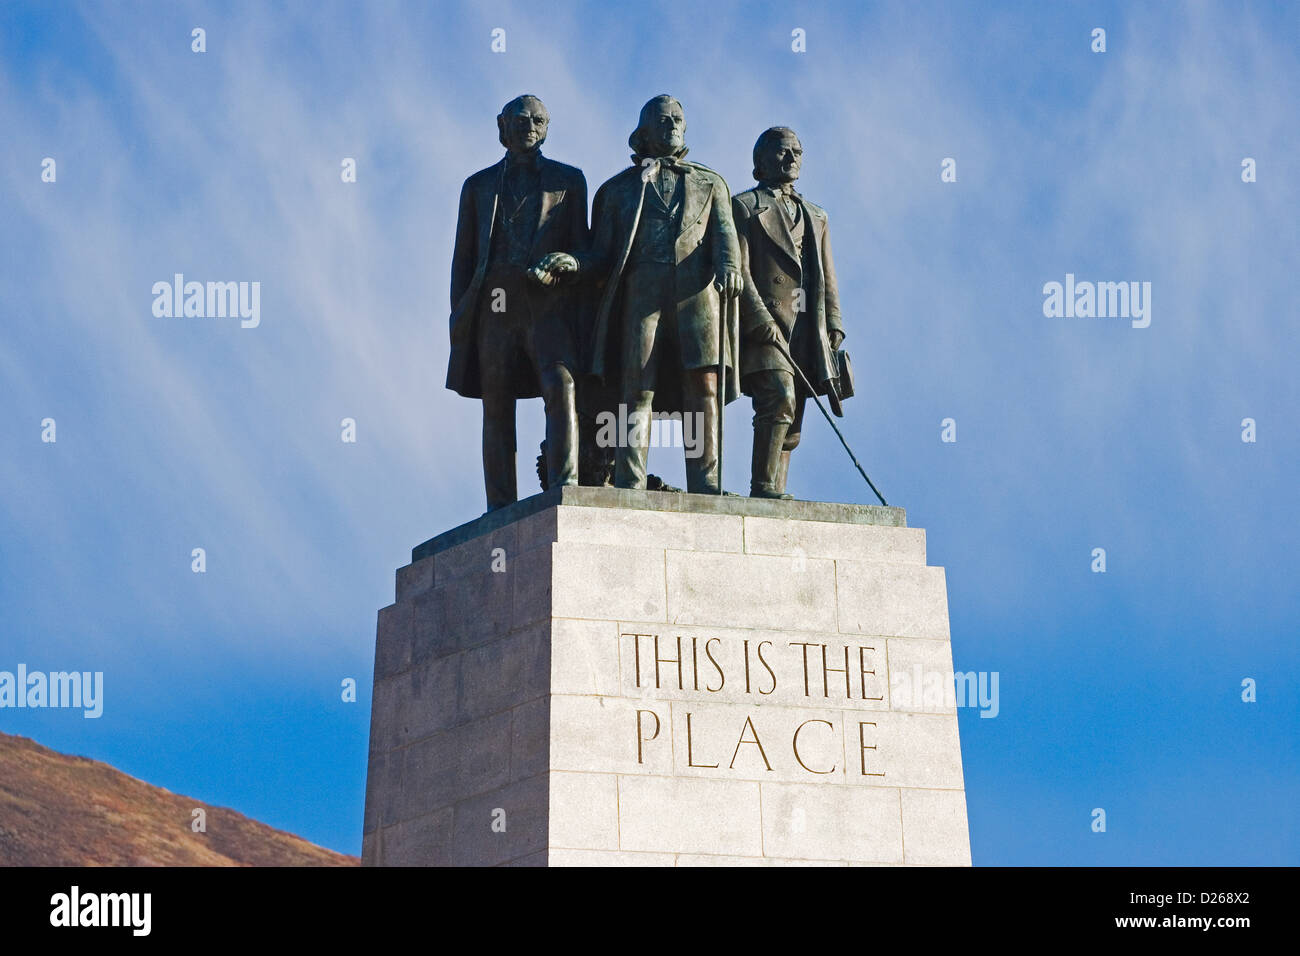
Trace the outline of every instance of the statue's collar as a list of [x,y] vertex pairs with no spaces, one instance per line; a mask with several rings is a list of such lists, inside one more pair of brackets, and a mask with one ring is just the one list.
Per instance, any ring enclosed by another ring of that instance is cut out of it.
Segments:
[[507,168],[529,168],[535,170],[539,168],[542,157],[541,149],[538,147],[524,153],[518,153],[507,151],[504,161]]
[[802,198],[798,192],[794,189],[794,182],[782,182],[766,180],[759,183],[759,188],[767,190],[775,196],[786,196],[797,199]]
[[661,166],[680,172],[690,172],[691,166],[682,160],[688,151],[688,147],[684,147],[670,156],[660,157],[643,156],[638,153],[633,153],[631,157],[633,163],[638,166],[646,166],[648,161],[657,163]]

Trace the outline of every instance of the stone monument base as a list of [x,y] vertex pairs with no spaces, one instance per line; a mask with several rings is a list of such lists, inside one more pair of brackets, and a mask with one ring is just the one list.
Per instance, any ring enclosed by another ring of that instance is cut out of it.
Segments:
[[485,515],[414,548],[411,564],[397,571],[396,603],[379,611],[363,843],[364,865],[969,865],[970,855],[957,721],[951,698],[935,700],[914,686],[922,673],[951,681],[952,668],[944,570],[926,565],[924,530],[908,528],[900,508],[564,486]]

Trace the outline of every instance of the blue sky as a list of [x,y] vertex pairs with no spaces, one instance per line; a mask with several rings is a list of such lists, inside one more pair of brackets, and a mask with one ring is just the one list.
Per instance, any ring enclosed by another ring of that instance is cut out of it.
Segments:
[[[546,154],[584,168],[591,189],[627,164],[626,138],[645,99],[668,90],[684,103],[691,156],[747,189],[753,140],[768,125],[794,126],[806,147],[802,192],[828,209],[858,394],[847,407],[846,434],[879,488],[928,534],[930,563],[946,566],[956,669],[1000,672],[1000,716],[960,715],[973,854],[976,864],[1295,864],[1300,861],[1296,562],[1298,162],[1300,7],[1290,3],[1127,4],[783,3],[613,4],[8,3],[0,7],[0,443],[0,668],[104,670],[106,713],[97,721],[66,711],[0,711],[0,729],[103,760],[150,782],[239,810],[342,851],[359,852],[375,617],[412,545],[482,512],[477,405],[443,389],[450,249],[460,181],[500,156],[493,116],[518,92],[540,94],[553,116]],[[179,271],[194,279],[261,281],[261,324],[153,317],[151,285]],[[1043,317],[1043,286],[1065,278],[1153,283],[1151,327],[1116,319]],[[809,421],[790,479],[800,498],[872,501],[823,423]],[[729,408],[726,486],[741,491],[748,482],[748,401]],[[520,406],[520,450],[541,440],[540,404]],[[340,701],[339,680],[353,676],[362,690],[356,705]],[[659,457],[651,467],[680,485],[681,462]],[[358,183],[340,183],[341,158],[357,158]],[[338,440],[342,417],[357,419],[357,444]],[[190,573],[191,548],[206,548],[208,573]],[[190,52],[193,27],[207,30],[207,53]],[[1107,573],[1090,572],[1094,547],[1107,549]],[[1092,28],[1107,29],[1107,52],[1090,51]],[[1090,831],[1092,808],[1107,809],[1107,832]],[[506,53],[489,51],[492,28],[506,29]],[[943,158],[956,159],[957,182],[939,182]],[[1258,182],[1241,182],[1242,158],[1256,159]],[[45,417],[57,420],[57,444],[40,442]],[[807,31],[807,53],[790,52],[793,28]],[[957,442],[940,442],[942,419],[956,419]],[[45,156],[57,160],[57,183],[40,181]],[[1245,677],[1257,680],[1257,703],[1240,701]],[[1240,441],[1245,417],[1257,420],[1258,441]]]

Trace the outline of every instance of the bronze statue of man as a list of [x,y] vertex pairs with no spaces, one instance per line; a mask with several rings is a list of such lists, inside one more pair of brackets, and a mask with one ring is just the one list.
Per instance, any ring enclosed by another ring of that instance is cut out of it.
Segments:
[[[611,178],[598,190],[593,207],[591,252],[577,257],[578,271],[603,284],[588,347],[590,372],[608,385],[617,379],[616,392],[624,407],[628,430],[616,437],[615,485],[624,488],[644,488],[652,412],[688,414],[695,441],[687,444],[687,491],[719,494],[719,368],[728,368],[725,401],[738,397],[735,369],[738,330],[725,320],[727,298],[739,296],[743,282],[728,187],[719,173],[685,159],[685,122],[681,103],[663,94],[646,103],[629,141],[634,165]],[[553,269],[563,275],[569,262]]]
[[794,373],[786,351],[821,396],[829,393],[838,374],[835,353],[844,338],[826,212],[793,189],[801,171],[802,147],[793,129],[774,127],[762,132],[753,149],[754,176],[759,185],[734,197],[733,210],[745,272],[741,309],[742,346],[741,388],[753,400],[754,434],[751,480],[751,497],[790,498],[786,488],[791,451],[799,444],[808,390]]
[[580,299],[570,277],[562,274],[571,259],[551,253],[585,251],[588,241],[586,180],[580,170],[541,156],[550,118],[540,98],[523,94],[506,105],[497,118],[499,140],[508,151],[501,161],[468,177],[462,189],[451,273],[450,355],[446,386],[466,397],[483,400],[482,457],[488,511],[517,500],[515,400],[541,396],[545,405],[548,484],[552,486],[577,483],[578,442],[575,403],[575,378],[579,373],[577,316]]

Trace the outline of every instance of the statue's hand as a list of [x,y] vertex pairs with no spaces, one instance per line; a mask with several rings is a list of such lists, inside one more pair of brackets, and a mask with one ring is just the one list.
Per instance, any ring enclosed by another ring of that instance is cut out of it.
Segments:
[[551,281],[543,284],[551,284],[563,275],[574,275],[580,270],[577,260],[572,255],[561,252],[553,252],[542,257],[533,267],[533,273],[544,273],[550,277]]
[[845,337],[845,333],[837,329],[831,329],[828,334],[832,351],[838,351]]
[[549,287],[555,285],[557,281],[556,275],[544,268],[540,262],[529,269],[527,274],[531,280],[545,287]]
[[757,344],[767,344],[778,345],[785,344],[785,339],[780,329],[775,322],[762,322],[750,335],[751,340]]
[[718,274],[714,282],[715,288],[727,298],[735,298],[741,295],[743,288],[743,277],[739,271],[726,271]]

